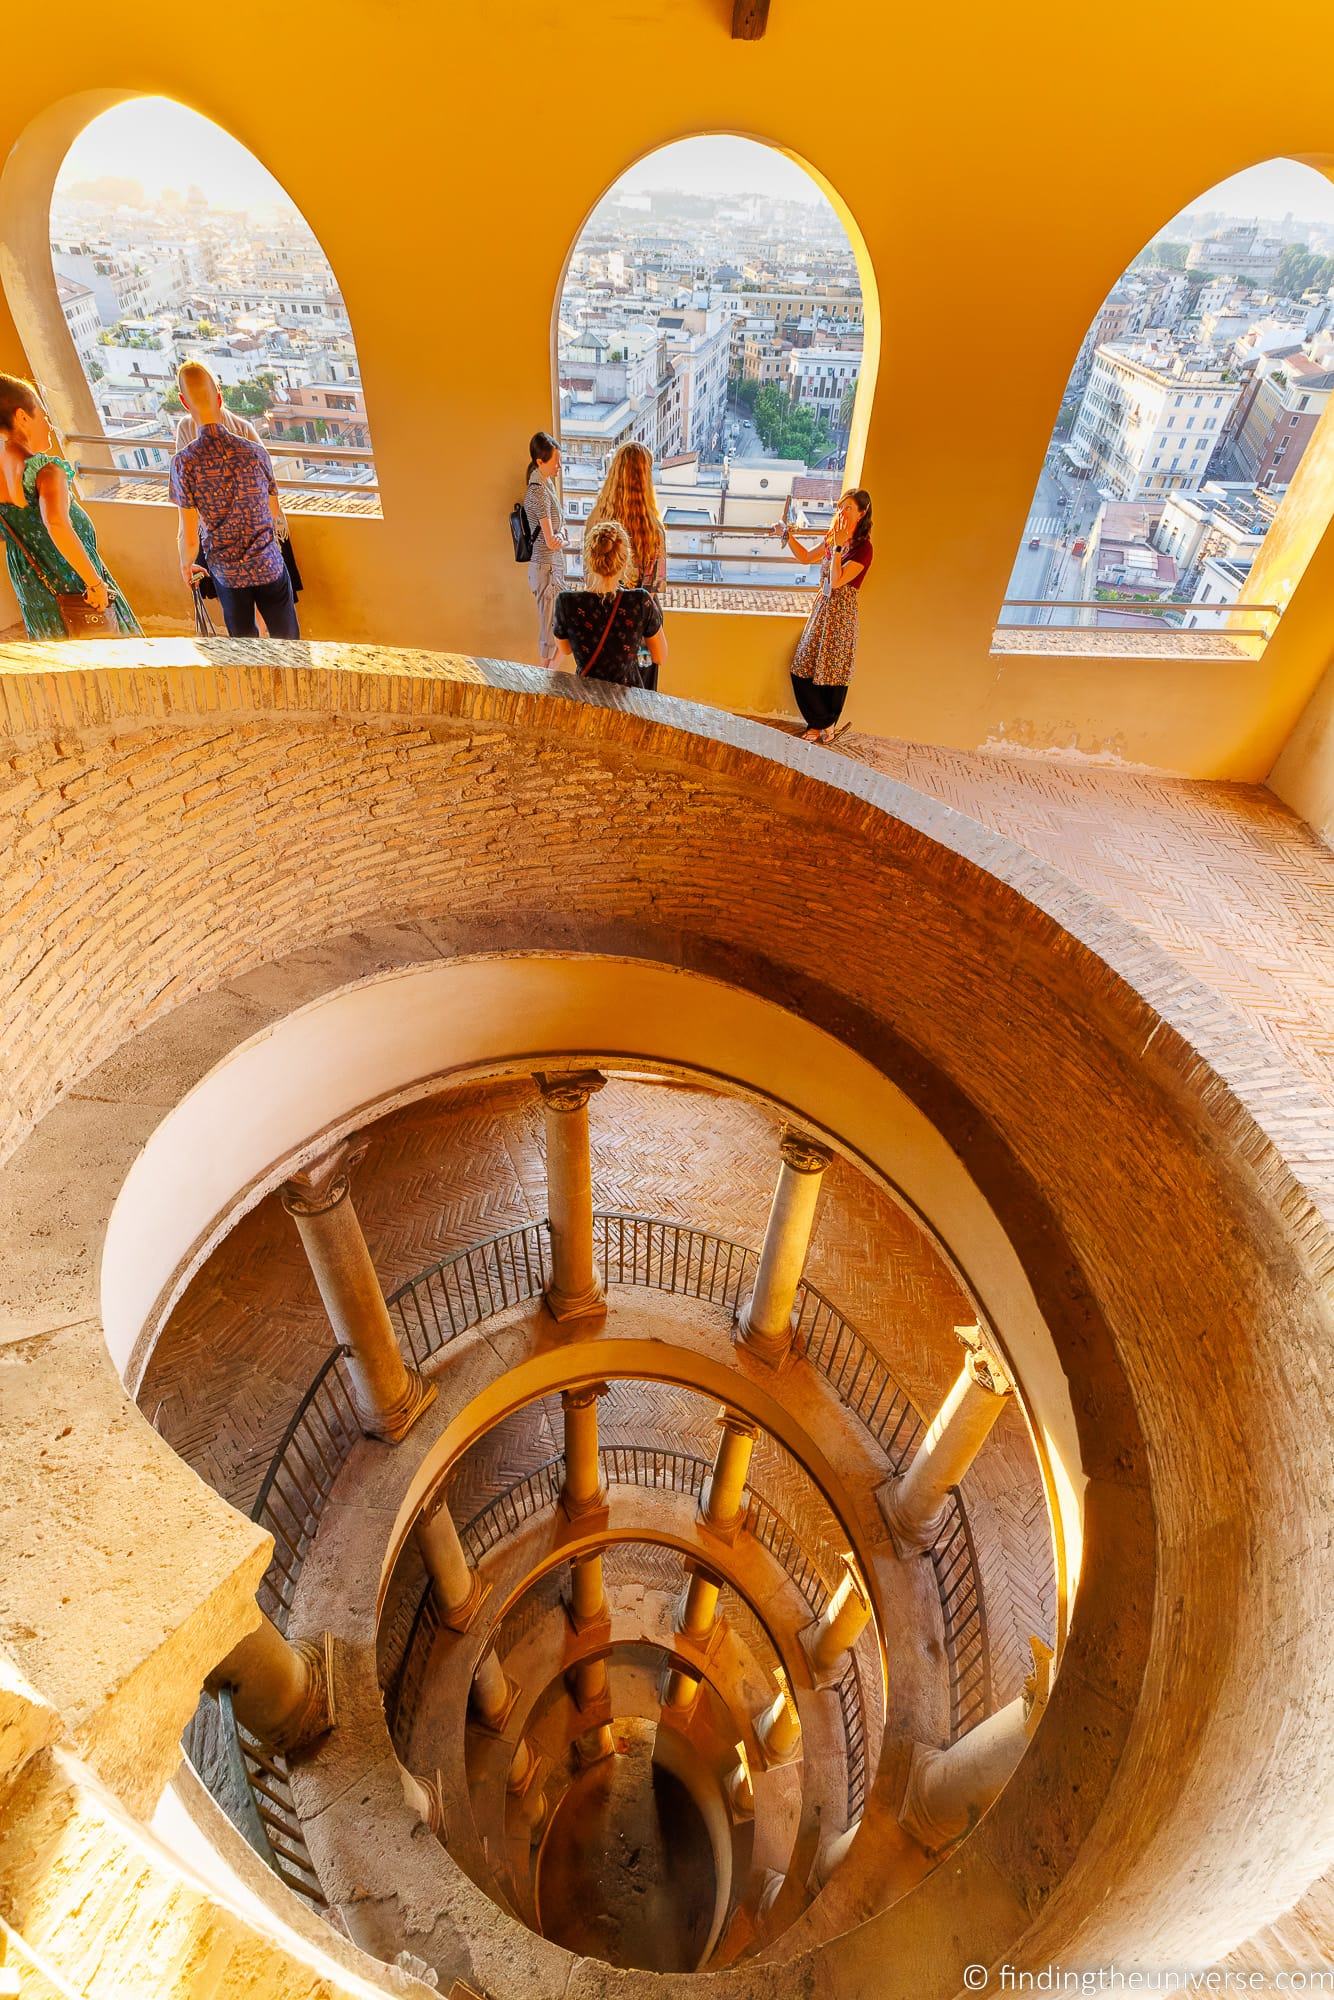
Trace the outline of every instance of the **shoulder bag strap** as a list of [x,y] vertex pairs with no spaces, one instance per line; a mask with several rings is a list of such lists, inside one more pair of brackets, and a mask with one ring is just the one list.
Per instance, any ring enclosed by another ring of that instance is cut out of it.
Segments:
[[6,536],[20,551],[44,588],[54,598],[58,598],[62,594],[57,587],[47,576],[22,538],[1,521],[0,523],[4,528]]
[[614,594],[612,608],[602,634],[594,651],[587,661],[579,670],[580,677],[586,676],[590,673],[606,643],[619,610],[621,592],[619,588]]

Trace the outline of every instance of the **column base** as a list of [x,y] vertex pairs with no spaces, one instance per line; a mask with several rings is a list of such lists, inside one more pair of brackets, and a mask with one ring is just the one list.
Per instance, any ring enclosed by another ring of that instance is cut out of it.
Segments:
[[589,1516],[606,1513],[608,1504],[608,1487],[604,1479],[595,1495],[583,1500],[572,1500],[563,1489],[558,1502],[560,1510],[570,1522],[587,1521]]
[[387,1410],[370,1406],[353,1389],[352,1400],[360,1428],[367,1437],[392,1444],[399,1443],[437,1396],[437,1384],[427,1381],[417,1370],[408,1368],[406,1388],[397,1402]]
[[498,1737],[502,1735],[518,1700],[521,1690],[517,1682],[505,1675],[507,1693],[502,1708],[495,1716],[486,1716],[470,1704],[468,1720],[474,1726],[491,1735]]
[[576,1758],[581,1768],[587,1768],[615,1754],[615,1741],[608,1723],[595,1727],[575,1740]]
[[968,1830],[969,1820],[948,1824],[936,1819],[926,1805],[925,1792],[932,1771],[946,1753],[915,1741],[911,1747],[909,1770],[897,1816],[900,1826],[928,1855],[934,1855],[953,1844]]
[[603,1285],[599,1275],[589,1287],[578,1293],[567,1292],[553,1284],[547,1288],[544,1297],[547,1310],[555,1320],[561,1323],[606,1314],[606,1299]]
[[491,1593],[491,1583],[484,1580],[475,1569],[472,1573],[472,1583],[468,1598],[464,1602],[449,1611],[440,1606],[440,1622],[442,1627],[457,1634],[464,1634],[473,1626],[482,1606]]
[[582,1636],[605,1625],[610,1630],[610,1609],[604,1594],[603,1602],[596,1612],[588,1615],[581,1615],[577,1610],[571,1598],[563,1598],[562,1603],[567,1622],[574,1633]]
[[886,1524],[895,1553],[903,1561],[930,1554],[950,1524],[951,1510],[948,1499],[924,1525],[904,1520],[896,1505],[896,1496],[902,1484],[902,1475],[891,1475],[876,1491],[876,1500]]
[[333,1666],[333,1634],[327,1631],[316,1638],[296,1641],[294,1649],[309,1668],[305,1695],[297,1709],[271,1736],[269,1746],[289,1757],[307,1748],[333,1728],[337,1720]]
[[707,1534],[729,1546],[734,1544],[744,1522],[745,1510],[741,1507],[729,1520],[719,1521],[709,1515],[708,1508],[712,1478],[710,1474],[705,1480],[696,1517],[698,1525]]
[[764,1769],[780,1768],[798,1761],[802,1753],[802,1738],[799,1727],[795,1742],[785,1751],[776,1750],[759,1730],[759,1722],[767,1711],[763,1711],[760,1718],[754,1719],[756,1739]]
[[669,1700],[669,1693],[672,1675],[677,1669],[669,1668],[664,1679],[661,1706],[661,1715],[663,1719],[681,1724],[688,1722],[695,1712],[702,1692],[703,1680],[695,1675],[689,1667],[678,1670],[689,1674],[696,1682],[694,1691],[687,1702],[680,1703]]
[[753,1293],[738,1309],[735,1322],[740,1342],[749,1354],[762,1364],[777,1371],[791,1355],[797,1323],[797,1315],[794,1311],[786,1331],[775,1334],[764,1332],[754,1328],[750,1317],[753,1300]]

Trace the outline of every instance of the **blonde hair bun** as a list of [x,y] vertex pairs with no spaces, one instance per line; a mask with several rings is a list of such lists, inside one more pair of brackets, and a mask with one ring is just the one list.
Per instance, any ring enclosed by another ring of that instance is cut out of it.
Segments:
[[603,579],[624,574],[630,562],[631,554],[630,540],[624,528],[617,521],[605,520],[592,523],[584,537],[584,555],[587,568]]

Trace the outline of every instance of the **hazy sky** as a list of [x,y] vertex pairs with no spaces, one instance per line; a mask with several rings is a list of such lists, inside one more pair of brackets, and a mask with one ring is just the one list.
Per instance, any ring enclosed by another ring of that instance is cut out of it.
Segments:
[[616,185],[618,191],[676,190],[696,194],[738,195],[756,193],[809,203],[823,203],[823,195],[804,169],[770,146],[751,140],[728,137],[711,137],[686,140],[658,150],[628,171]]
[[1242,217],[1260,216],[1280,221],[1289,211],[1298,218],[1323,219],[1334,217],[1334,187],[1326,177],[1314,169],[1284,158],[1250,168],[1220,183],[1191,202],[1188,209],[1205,208],[1234,213]]
[[[163,98],[140,98],[111,109],[85,129],[68,153],[57,184],[115,174],[140,181],[151,198],[171,186],[183,192],[193,181],[220,207],[261,208],[288,200],[277,182],[235,139],[184,106]],[[770,194],[813,204],[824,199],[803,169],[769,146],[739,138],[705,136],[662,148],[628,171],[617,187],[632,192],[671,188],[699,194]],[[1238,174],[1190,204],[1277,219],[1288,211],[1313,218],[1334,214],[1334,186],[1312,169],[1279,159]]]
[[216,206],[249,209],[291,204],[279,184],[241,144],[209,120],[166,98],[139,98],[117,106],[92,122],[76,139],[61,168],[56,190],[69,182],[114,175],[140,181],[151,198],[172,187],[183,193],[194,182]]

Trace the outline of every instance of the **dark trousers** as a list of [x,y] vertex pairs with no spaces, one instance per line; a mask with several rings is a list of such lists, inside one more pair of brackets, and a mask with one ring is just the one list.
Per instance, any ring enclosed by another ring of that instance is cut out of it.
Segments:
[[791,681],[797,704],[808,727],[821,729],[830,728],[839,720],[848,692],[847,686],[819,684],[805,677],[792,674]]
[[215,585],[227,632],[232,637],[257,637],[256,612],[262,617],[268,636],[277,639],[296,639],[301,637],[290,578],[284,568],[283,575],[271,582],[257,585],[232,587],[215,578]]

